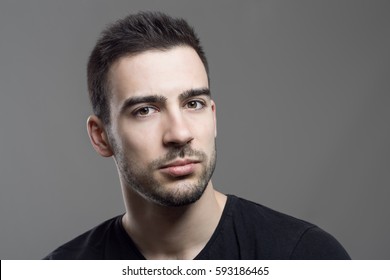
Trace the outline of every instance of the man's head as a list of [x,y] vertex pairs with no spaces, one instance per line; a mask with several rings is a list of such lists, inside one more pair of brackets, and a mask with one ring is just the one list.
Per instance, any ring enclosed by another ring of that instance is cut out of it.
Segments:
[[[105,74],[101,76],[105,82],[100,81],[90,73],[93,65],[101,65],[93,59],[98,56],[93,53],[89,63],[89,84],[90,94],[97,95],[96,100],[103,99],[99,94],[104,94],[109,119],[104,120],[104,114],[99,106],[94,110],[103,115],[91,116],[88,121],[88,131],[94,148],[103,156],[114,156],[122,183],[127,193],[132,193],[154,203],[166,206],[179,206],[189,204],[199,199],[208,185],[215,167],[216,157],[215,145],[216,129],[216,120],[215,105],[210,96],[207,66],[206,60],[192,29],[182,20],[176,20],[160,14],[137,14],[118,22],[103,34],[117,33],[114,40],[111,35],[102,37],[98,42],[100,60],[104,61]],[[126,48],[127,41],[135,52],[124,52]],[[108,50],[116,50],[106,59],[103,54]],[[144,40],[149,37],[149,42],[141,46],[137,39]],[[96,88],[103,91],[91,92],[91,88]],[[122,41],[118,46],[116,41]],[[126,31],[131,30],[131,35]]]
[[110,97],[110,84],[108,78],[108,72],[113,63],[122,57],[139,54],[148,50],[167,50],[177,46],[188,46],[194,49],[200,58],[208,74],[208,63],[202,47],[199,40],[192,27],[183,19],[173,18],[162,13],[154,12],[142,12],[137,14],[128,16],[116,22],[103,31],[90,56],[87,69],[88,81],[88,91],[94,114],[100,118],[106,126],[110,124],[110,113],[108,104]]

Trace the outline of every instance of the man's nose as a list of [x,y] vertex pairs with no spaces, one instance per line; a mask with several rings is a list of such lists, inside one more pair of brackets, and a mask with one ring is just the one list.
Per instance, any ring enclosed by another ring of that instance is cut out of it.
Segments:
[[184,117],[182,112],[178,111],[167,116],[164,126],[164,132],[163,139],[164,145],[171,146],[183,146],[189,143],[193,140],[193,136],[191,130],[190,124],[188,122]]

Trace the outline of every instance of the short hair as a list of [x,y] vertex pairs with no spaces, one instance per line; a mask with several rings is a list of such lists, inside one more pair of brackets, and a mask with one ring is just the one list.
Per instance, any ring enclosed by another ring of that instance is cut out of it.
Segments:
[[183,18],[174,18],[160,12],[141,12],[136,14],[132,14],[122,19],[107,27],[102,33],[90,55],[87,68],[88,90],[91,103],[94,114],[100,118],[105,125],[110,125],[110,120],[109,99],[110,89],[108,77],[108,72],[113,63],[125,56],[138,54],[150,50],[160,50],[165,51],[177,46],[188,46],[193,48],[199,56],[206,70],[207,75],[209,76],[209,72],[207,60],[199,39],[194,30]]

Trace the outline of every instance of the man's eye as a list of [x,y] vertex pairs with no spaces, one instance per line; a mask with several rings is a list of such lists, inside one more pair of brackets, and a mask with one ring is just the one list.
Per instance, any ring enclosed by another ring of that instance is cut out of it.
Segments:
[[157,112],[157,109],[153,107],[144,107],[137,109],[134,113],[135,116],[142,117],[147,116],[156,112]]
[[199,100],[194,100],[190,101],[186,104],[187,108],[192,109],[197,109],[195,110],[202,109],[204,106],[205,108],[205,103]]

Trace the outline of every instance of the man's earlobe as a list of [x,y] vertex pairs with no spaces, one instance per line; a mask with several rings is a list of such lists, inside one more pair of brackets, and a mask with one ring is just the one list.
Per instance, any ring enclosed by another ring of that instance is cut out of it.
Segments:
[[101,156],[106,157],[110,157],[114,154],[108,140],[108,137],[103,124],[101,120],[96,116],[94,115],[90,115],[87,121],[87,129],[90,140],[93,147]]

